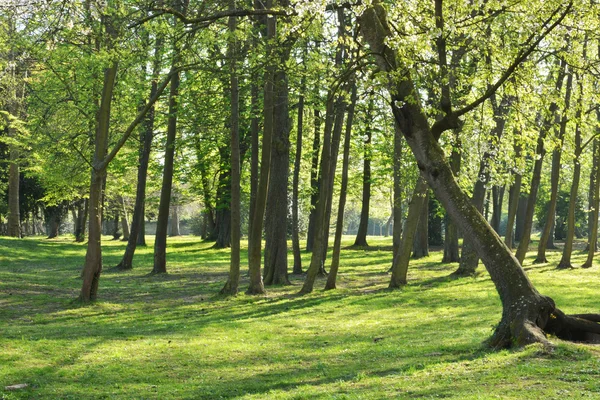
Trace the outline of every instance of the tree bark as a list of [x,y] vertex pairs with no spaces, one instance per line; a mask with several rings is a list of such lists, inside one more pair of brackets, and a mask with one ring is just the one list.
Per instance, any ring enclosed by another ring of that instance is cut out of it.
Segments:
[[371,123],[373,116],[374,100],[372,95],[371,95],[366,116],[366,127],[364,143],[364,153],[363,176],[362,205],[358,230],[354,245],[357,247],[367,247],[368,245],[366,238],[368,229],[371,192],[371,146],[372,134]]
[[[288,277],[287,246],[288,185],[289,169],[289,152],[290,148],[289,137],[290,130],[288,98],[289,94],[287,73],[281,66],[275,74],[275,101],[273,121],[274,126],[270,176],[267,203],[268,212],[266,218],[265,224],[264,285],[280,284],[285,285],[290,284]],[[284,48],[278,51],[284,52],[281,56],[280,65],[285,65],[288,58],[289,50]]]

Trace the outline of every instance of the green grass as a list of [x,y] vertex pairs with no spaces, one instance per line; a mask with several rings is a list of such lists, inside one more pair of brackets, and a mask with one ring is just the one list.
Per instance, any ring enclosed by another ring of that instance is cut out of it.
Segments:
[[[600,398],[600,348],[551,339],[559,345],[552,354],[535,345],[519,351],[491,351],[482,345],[500,318],[500,301],[486,272],[474,278],[452,280],[447,277],[457,266],[441,264],[441,253],[435,252],[426,259],[411,262],[408,287],[400,291],[386,292],[391,253],[386,250],[392,240],[369,238],[377,250],[343,250],[338,290],[322,292],[324,282],[318,281],[313,295],[297,296],[303,278],[292,277],[293,286],[268,288],[268,296],[225,298],[216,295],[226,279],[229,257],[228,250],[215,250],[192,236],[169,240],[167,276],[148,277],[152,264],[152,247],[137,249],[134,270],[124,273],[106,272],[101,277],[98,303],[84,308],[74,304],[81,285],[79,275],[86,248],[65,237],[57,240],[0,238],[0,398],[7,399],[378,399],[382,398],[535,399]],[[597,312],[600,293],[599,268],[555,271],[561,253],[549,252],[550,264],[532,265],[533,251],[524,266],[539,291],[553,297],[565,313]],[[123,254],[123,242],[104,241],[104,265],[115,265]],[[6,392],[4,386],[27,382],[28,389]],[[582,263],[585,255],[576,251],[574,261]],[[240,287],[244,290],[248,282],[244,276]],[[306,267],[310,255],[302,254]]]

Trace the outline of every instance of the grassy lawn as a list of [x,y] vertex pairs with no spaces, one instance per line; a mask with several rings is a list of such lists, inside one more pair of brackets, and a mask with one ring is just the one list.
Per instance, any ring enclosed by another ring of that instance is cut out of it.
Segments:
[[[104,272],[100,282],[99,303],[84,308],[73,303],[81,286],[79,275],[86,248],[66,237],[57,240],[0,238],[0,399],[377,399],[381,398],[542,399],[600,398],[600,346],[567,343],[553,338],[558,350],[548,353],[536,346],[516,351],[491,351],[482,345],[500,318],[500,303],[492,283],[484,269],[478,277],[453,280],[447,278],[457,264],[440,264],[441,252],[411,263],[408,286],[400,291],[386,292],[391,253],[385,249],[392,239],[368,239],[378,250],[343,250],[337,291],[322,292],[324,281],[318,281],[313,295],[297,297],[303,277],[292,277],[293,286],[268,288],[268,296],[225,298],[216,295],[226,279],[229,259],[228,250],[215,250],[195,237],[169,239],[167,276],[147,277],[152,267],[152,247],[138,249],[132,272]],[[533,251],[524,266],[539,291],[551,296],[566,313],[598,312],[600,296],[600,268],[555,271],[561,253],[549,252],[549,264],[532,265]],[[104,241],[104,266],[113,266],[120,260],[125,243]],[[5,385],[28,383],[27,389],[6,392]],[[576,250],[573,261],[581,265],[585,255]],[[309,254],[303,254],[304,267],[308,266]],[[248,287],[245,276],[240,288]]]

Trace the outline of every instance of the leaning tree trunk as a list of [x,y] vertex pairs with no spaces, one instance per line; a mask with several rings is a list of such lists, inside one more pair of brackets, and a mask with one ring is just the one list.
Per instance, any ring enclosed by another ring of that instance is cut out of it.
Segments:
[[[362,32],[368,42],[380,68],[387,72],[403,71],[403,74],[394,74],[390,82],[391,104],[396,121],[400,126],[417,160],[422,176],[425,177],[436,196],[472,243],[486,267],[499,293],[503,308],[502,318],[489,342],[492,347],[509,347],[515,345],[520,346],[531,343],[538,342],[549,344],[543,332],[552,316],[566,323],[566,319],[559,314],[552,299],[540,295],[530,282],[518,261],[470,201],[468,197],[459,187],[440,147],[428,123],[428,119],[421,106],[418,92],[413,83],[409,70],[399,63],[395,52],[386,45],[386,38],[390,33],[385,10],[378,0],[374,0],[374,5],[367,9],[361,17]],[[555,332],[561,327],[551,326]],[[564,13],[557,23],[566,15]]]
[[373,95],[371,95],[366,116],[366,122],[367,126],[364,138],[363,190],[362,193],[362,205],[358,230],[354,245],[358,247],[367,247],[368,245],[366,238],[368,229],[369,219],[369,213],[371,193],[371,162],[372,152],[371,148],[372,132],[371,125],[373,113],[374,103]]
[[538,246],[538,253],[534,263],[543,263],[547,262],[546,255],[546,248],[549,240],[553,232],[558,194],[558,188],[560,176],[562,147],[563,145],[567,122],[567,113],[570,101],[572,85],[572,73],[568,73],[567,79],[564,108],[562,117],[560,121],[560,126],[558,134],[558,147],[553,151],[551,175],[551,196],[545,223]]
[[392,274],[389,286],[390,289],[399,288],[407,283],[407,272],[414,239],[422,212],[421,211],[425,204],[428,186],[425,180],[421,177],[419,177],[412,195],[409,205],[408,216],[404,229],[400,247],[393,261],[391,272]]
[[347,194],[350,146],[351,135],[355,109],[357,98],[357,89],[355,81],[351,82],[351,97],[346,124],[344,139],[344,143],[342,173],[342,179],[341,184],[335,235],[331,266],[324,290],[336,289],[336,281],[339,268],[341,247],[341,242],[343,230],[344,213]]

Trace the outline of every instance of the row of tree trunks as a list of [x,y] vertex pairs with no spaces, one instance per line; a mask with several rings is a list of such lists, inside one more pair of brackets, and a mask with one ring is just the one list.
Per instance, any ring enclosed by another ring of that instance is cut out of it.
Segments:
[[[518,261],[522,264],[528,250],[533,223],[535,204],[540,183],[543,160],[546,152],[544,142],[551,125],[555,120],[555,116],[558,109],[558,104],[554,101],[549,106],[548,116],[544,118],[539,134],[536,149],[535,161],[531,179],[530,188],[527,205],[525,213],[523,234],[520,239],[516,254]],[[559,71],[557,75],[556,92],[561,93],[564,81],[566,65],[564,62],[560,62],[558,66]]]
[[[473,192],[472,201],[477,210],[482,213],[486,194],[486,187],[489,183],[491,178],[489,170],[493,155],[503,134],[507,116],[511,106],[512,100],[509,96],[506,96],[498,103],[495,95],[491,95],[490,100],[494,114],[494,125],[488,144],[488,148],[485,152],[480,162],[478,177]],[[479,261],[475,251],[468,239],[464,239],[461,257],[459,267],[454,273],[454,275],[463,276],[469,276],[475,274]]]
[[[551,195],[547,215],[538,246],[537,256],[534,263],[543,263],[547,262],[546,253],[547,244],[553,233],[558,195],[558,190],[561,166],[561,158],[568,117],[567,113],[569,108],[572,88],[573,74],[569,71],[567,74],[567,80],[565,94],[565,99],[563,111],[560,120],[557,138],[558,143],[557,148],[554,149],[552,158],[551,179]],[[557,120],[560,117],[556,115]]]
[[[319,195],[315,210],[314,221],[314,237],[312,243],[312,251],[311,260],[302,289],[299,293],[304,294],[312,292],[317,275],[324,273],[324,264],[326,257],[329,235],[329,218],[331,214],[333,187],[338,152],[345,114],[346,105],[343,95],[339,95],[330,91],[328,95],[327,109],[320,167],[319,186]],[[335,60],[336,67],[340,69],[347,55],[347,50],[342,40],[339,40]],[[345,37],[345,22],[344,11],[341,7],[338,11],[338,37]]]
[[[116,268],[122,270],[128,270],[133,268],[133,259],[135,252],[137,246],[146,246],[145,235],[145,202],[146,196],[147,176],[154,132],[155,108],[153,104],[146,113],[142,126],[139,132],[139,139],[140,143],[138,157],[138,162],[136,194],[132,220],[126,248],[123,256]],[[156,95],[158,88],[158,76],[160,72],[161,62],[161,54],[163,50],[164,40],[163,35],[158,35],[155,41],[152,69],[150,93],[148,98],[152,98]]]

